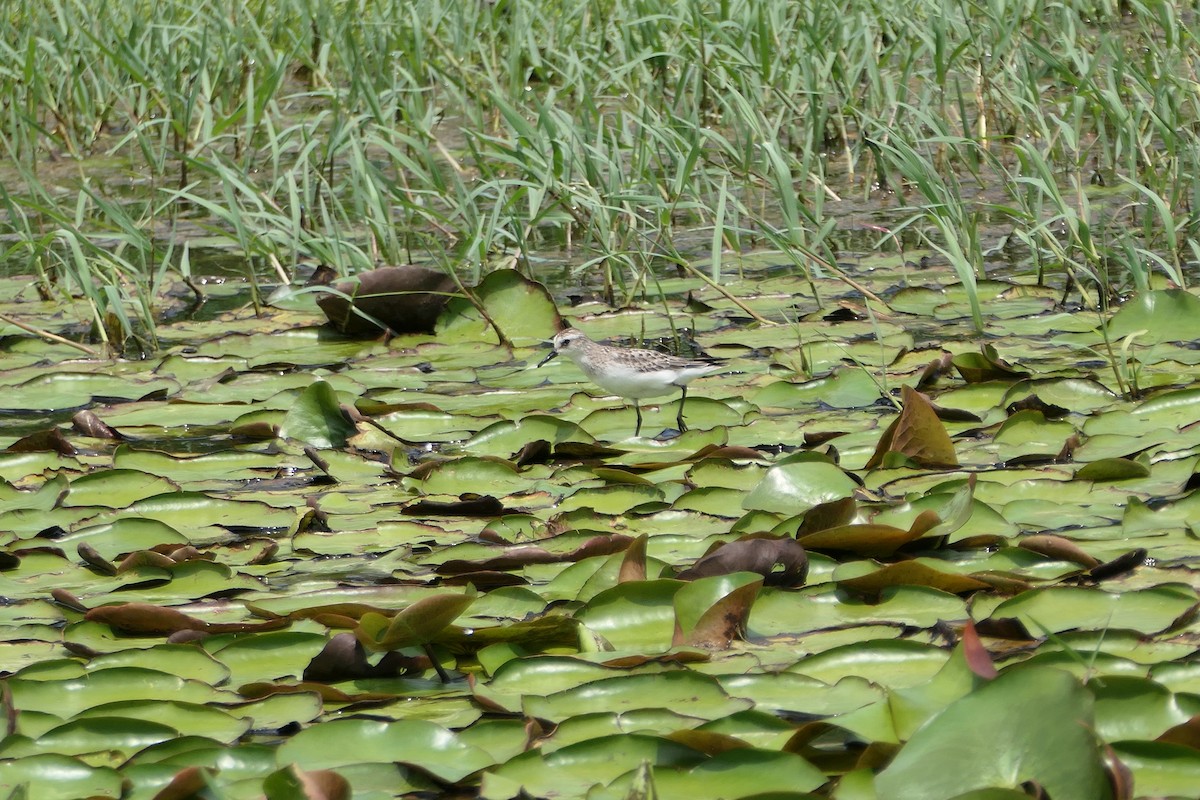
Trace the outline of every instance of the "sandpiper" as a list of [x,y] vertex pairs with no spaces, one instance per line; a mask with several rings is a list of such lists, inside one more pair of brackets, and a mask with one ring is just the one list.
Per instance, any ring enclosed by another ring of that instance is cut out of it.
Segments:
[[577,329],[570,328],[559,332],[552,340],[552,351],[537,364],[539,368],[560,354],[565,354],[595,383],[606,391],[631,400],[635,408],[637,422],[634,436],[640,436],[642,417],[638,400],[646,398],[660,397],[671,393],[677,388],[682,390],[677,423],[680,433],[687,430],[683,417],[688,382],[721,369],[720,361],[707,358],[698,359],[684,358],[646,349],[625,348],[599,344]]

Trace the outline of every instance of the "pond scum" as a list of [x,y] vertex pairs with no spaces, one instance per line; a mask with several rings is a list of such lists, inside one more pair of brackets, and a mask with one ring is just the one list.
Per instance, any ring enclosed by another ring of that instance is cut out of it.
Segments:
[[[834,798],[838,800],[1193,798],[1200,794],[1200,668],[1196,659],[1200,304],[1194,293],[1198,183],[1197,17],[1192,7],[1160,2],[609,2],[15,1],[0,7],[0,143],[0,448],[0,798]],[[310,290],[292,289],[319,262],[350,276],[383,264],[417,263],[452,276],[455,288],[432,333],[352,340],[323,327]],[[690,386],[683,433],[678,399],[635,409],[602,393],[563,358],[537,369],[551,336],[568,323],[598,342],[723,358],[725,369]]]

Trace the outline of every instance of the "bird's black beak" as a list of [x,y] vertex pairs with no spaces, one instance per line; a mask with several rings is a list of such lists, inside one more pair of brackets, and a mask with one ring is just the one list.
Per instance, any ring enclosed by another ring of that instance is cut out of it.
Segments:
[[552,349],[549,354],[538,363],[536,367],[540,367],[547,363],[553,359],[559,354],[557,350]]

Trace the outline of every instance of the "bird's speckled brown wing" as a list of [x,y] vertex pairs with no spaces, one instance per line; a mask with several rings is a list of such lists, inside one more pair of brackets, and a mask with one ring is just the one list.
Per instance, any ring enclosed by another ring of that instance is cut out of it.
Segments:
[[708,366],[718,367],[721,363],[714,359],[694,359],[681,357],[646,349],[611,348],[607,351],[609,356],[619,363],[632,369],[637,369],[645,371],[666,370],[678,370],[688,368],[698,368]]

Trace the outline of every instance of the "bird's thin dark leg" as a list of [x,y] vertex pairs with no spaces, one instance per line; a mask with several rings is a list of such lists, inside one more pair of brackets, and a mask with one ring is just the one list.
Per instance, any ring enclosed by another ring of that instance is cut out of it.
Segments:
[[642,425],[642,417],[639,404],[635,399],[633,402],[635,409],[636,417],[635,438],[640,436],[640,429]]
[[685,432],[687,428],[684,422],[683,414],[684,408],[684,403],[686,399],[687,388],[686,385],[681,388],[681,397],[677,419],[677,427],[680,432]]

